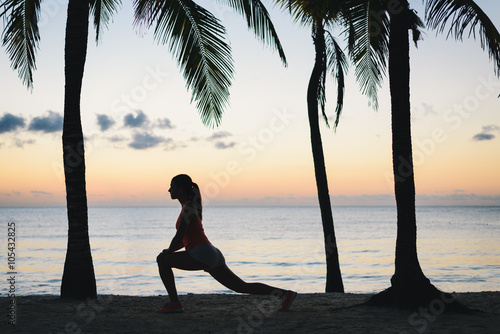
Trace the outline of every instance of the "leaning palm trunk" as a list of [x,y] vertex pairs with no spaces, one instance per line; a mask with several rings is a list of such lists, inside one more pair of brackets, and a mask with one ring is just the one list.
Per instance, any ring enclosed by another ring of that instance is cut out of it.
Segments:
[[323,26],[321,24],[313,25],[313,36],[316,53],[316,57],[308,88],[307,96],[308,112],[311,136],[311,141],[317,189],[323,227],[326,257],[326,292],[344,292],[344,289],[341,275],[335,234],[326,173],[322,143],[319,125],[319,118],[318,101],[322,83],[326,70],[326,51]]
[[63,133],[62,137],[65,180],[66,184],[68,223],[68,240],[66,257],[61,287],[61,298],[83,299],[96,297],[96,283],[89,240],[85,173],[84,146],[80,112],[80,99],[83,75],[86,56],[89,19],[89,0],[69,0],[65,44],[65,92]]

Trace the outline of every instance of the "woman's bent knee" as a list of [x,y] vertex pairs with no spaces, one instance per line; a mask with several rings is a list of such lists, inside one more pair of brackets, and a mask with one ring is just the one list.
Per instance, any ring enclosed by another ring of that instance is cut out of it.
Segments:
[[168,265],[168,260],[169,254],[163,253],[161,253],[157,256],[156,261],[159,266],[163,266]]
[[163,253],[161,253],[157,256],[156,261],[159,265],[162,260],[163,256],[162,257]]

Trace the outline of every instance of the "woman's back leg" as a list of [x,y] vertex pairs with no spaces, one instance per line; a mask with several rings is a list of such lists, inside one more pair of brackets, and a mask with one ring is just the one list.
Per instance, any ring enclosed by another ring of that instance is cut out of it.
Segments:
[[212,277],[213,277],[220,283],[229,289],[239,293],[244,293],[262,295],[273,295],[277,297],[281,297],[287,291],[282,289],[274,287],[261,283],[248,283],[244,281],[230,270],[226,265],[222,265],[209,271]]

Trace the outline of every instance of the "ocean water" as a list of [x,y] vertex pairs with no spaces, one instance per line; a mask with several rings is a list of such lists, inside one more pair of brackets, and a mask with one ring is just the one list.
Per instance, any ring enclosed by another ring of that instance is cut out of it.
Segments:
[[[205,207],[204,214],[205,232],[212,243],[222,251],[230,268],[243,279],[249,282],[260,282],[301,292],[325,292],[325,259],[323,238],[319,207]],[[418,249],[419,259],[424,272],[434,285],[447,292],[499,290],[500,279],[500,207],[417,207]],[[175,223],[181,207],[90,207],[89,212],[89,232],[98,290],[99,294],[118,294],[144,296],[166,294],[158,274],[155,258],[162,249],[167,248],[175,230]],[[1,295],[5,296],[9,290],[8,277],[8,223],[15,223],[15,259],[16,285],[16,295],[43,294],[59,294],[67,243],[67,224],[66,209],[62,207],[52,208],[0,208],[0,214],[3,232],[0,236],[0,248],[4,250],[0,263],[5,279],[0,287]],[[333,207],[333,215],[345,292],[362,293],[378,292],[388,287],[394,270],[394,252],[396,236],[396,212],[394,207]],[[175,271],[178,293],[231,293],[204,271]]]

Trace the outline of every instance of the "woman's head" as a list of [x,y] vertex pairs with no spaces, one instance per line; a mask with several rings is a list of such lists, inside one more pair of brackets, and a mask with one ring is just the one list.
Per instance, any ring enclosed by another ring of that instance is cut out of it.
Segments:
[[191,177],[185,174],[179,174],[172,178],[171,183],[171,187],[177,187],[184,190],[187,194],[191,191],[193,187],[193,183]]
[[179,199],[179,196],[184,197],[195,205],[198,210],[198,213],[201,219],[202,206],[201,199],[201,194],[198,185],[192,181],[191,177],[185,174],[179,174],[172,178],[170,187],[169,191],[172,197]]

